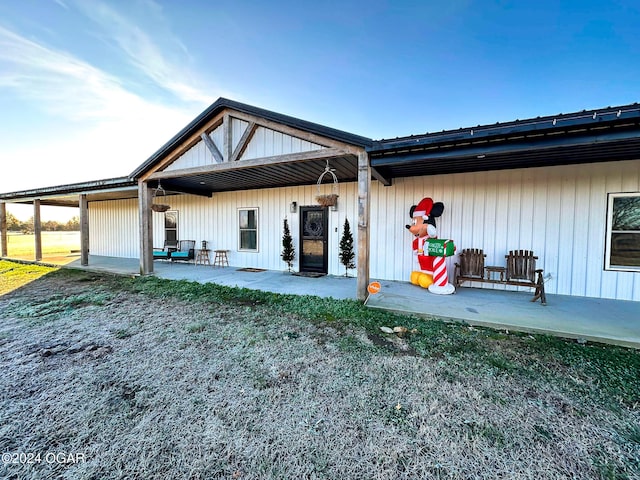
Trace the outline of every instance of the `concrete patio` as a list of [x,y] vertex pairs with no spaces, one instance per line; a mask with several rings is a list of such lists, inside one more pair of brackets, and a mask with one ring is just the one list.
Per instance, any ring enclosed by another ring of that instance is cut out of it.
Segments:
[[[640,302],[601,299],[547,294],[547,305],[543,306],[538,302],[530,303],[531,293],[525,292],[459,287],[454,295],[435,295],[408,283],[382,280],[380,292],[367,298],[366,305],[373,308],[467,322],[472,325],[517,331],[541,333],[596,342],[615,344],[640,349]],[[161,278],[214,283],[280,293],[307,294],[340,299],[356,299],[356,279],[331,276],[312,278],[297,276],[281,271],[240,271],[237,267],[217,268],[190,263],[155,261],[155,276]],[[89,267],[81,267],[79,257],[64,266],[128,275],[138,275],[139,264],[137,259],[90,256]]]

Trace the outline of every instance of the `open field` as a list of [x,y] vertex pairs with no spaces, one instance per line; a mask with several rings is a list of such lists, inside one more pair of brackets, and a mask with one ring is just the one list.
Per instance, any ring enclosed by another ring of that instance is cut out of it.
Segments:
[[[43,256],[60,256],[69,255],[71,251],[80,249],[80,232],[42,232],[42,250]],[[28,259],[30,260],[34,258],[35,246],[35,236],[32,234],[29,235],[18,233],[9,232],[7,242],[9,258]]]
[[[3,454],[0,478],[143,479],[321,479],[498,479],[625,479],[640,479],[640,352],[614,347],[577,344],[543,336],[518,335],[373,311],[353,301],[275,294],[179,281],[119,277],[59,269],[0,297],[0,449]],[[378,327],[401,325],[415,331],[402,337],[382,333]]]
[[55,270],[54,268],[33,264],[24,265],[8,261],[0,260],[0,296],[10,292],[27,284]]

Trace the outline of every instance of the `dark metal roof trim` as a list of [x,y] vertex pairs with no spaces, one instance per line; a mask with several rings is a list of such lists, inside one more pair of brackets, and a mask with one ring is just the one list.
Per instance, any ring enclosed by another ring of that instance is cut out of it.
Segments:
[[174,149],[188,137],[198,130],[223,110],[227,108],[259,117],[305,131],[357,146],[368,147],[372,145],[373,140],[368,138],[293,117],[245,104],[221,97],[198,116],[150,157],[130,174],[130,178],[137,178]]
[[640,122],[640,104],[636,103],[627,105],[552,116],[540,117],[490,125],[463,128],[452,130],[377,141],[367,150],[372,155],[388,153],[396,151],[418,149],[439,144],[474,142],[481,140],[488,141],[493,138],[508,137],[515,137],[525,135],[563,134],[584,129],[593,129],[615,125]]
[[26,190],[0,194],[0,201],[12,201],[27,198],[34,198],[74,194],[79,194],[99,191],[113,189],[123,189],[133,187],[137,187],[137,182],[128,177],[114,178],[70,184]]

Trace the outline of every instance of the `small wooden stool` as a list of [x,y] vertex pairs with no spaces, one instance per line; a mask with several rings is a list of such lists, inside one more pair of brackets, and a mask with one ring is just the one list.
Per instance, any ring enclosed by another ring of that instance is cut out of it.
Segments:
[[215,250],[215,254],[213,267],[219,266],[223,268],[226,266],[229,266],[228,258],[227,254],[228,250]]
[[195,262],[196,267],[198,264],[207,265],[211,265],[210,258],[210,250],[208,249],[200,249],[196,257]]

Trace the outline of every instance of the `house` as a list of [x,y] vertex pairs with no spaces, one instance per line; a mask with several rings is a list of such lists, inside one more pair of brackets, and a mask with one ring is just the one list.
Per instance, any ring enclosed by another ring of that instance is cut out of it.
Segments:
[[[364,299],[369,278],[407,281],[413,268],[412,238],[404,226],[410,222],[409,208],[428,196],[446,206],[438,222],[439,237],[452,239],[458,248],[483,248],[489,264],[500,265],[509,249],[530,249],[538,255],[547,293],[640,301],[640,105],[635,104],[378,141],[222,98],[208,108],[127,177],[0,194],[0,221],[2,233],[2,256],[6,256],[6,202],[34,203],[36,215],[41,204],[80,206],[82,233],[82,262],[87,264],[91,255],[139,258],[141,274],[153,273],[152,249],[173,238],[206,241],[211,248],[228,250],[231,266],[282,270],[287,267],[280,258],[283,220],[288,219],[296,249],[295,270],[336,274],[345,273],[338,259],[338,246],[345,218],[352,224],[357,248],[358,297]],[[318,194],[338,194],[337,205],[328,208],[317,205]],[[161,201],[171,206],[167,212],[153,212],[149,206],[159,201],[156,192],[166,192]],[[456,257],[446,258],[450,273]]]

